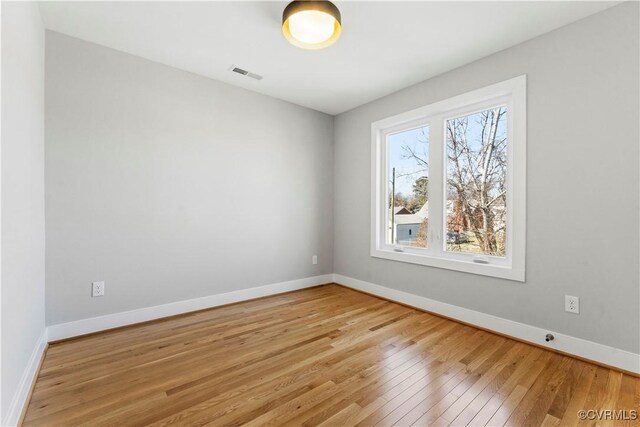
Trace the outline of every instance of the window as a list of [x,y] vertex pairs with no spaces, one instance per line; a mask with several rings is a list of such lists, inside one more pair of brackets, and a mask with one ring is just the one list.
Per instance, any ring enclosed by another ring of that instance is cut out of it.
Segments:
[[525,266],[526,112],[526,76],[516,78],[452,98],[373,123],[371,255],[392,260],[414,263],[515,280],[524,281]]
[[446,146],[446,201],[447,251],[471,253],[504,257],[506,253],[505,245],[506,241],[506,172],[508,142],[506,124],[508,116],[507,107],[500,105],[486,110],[449,119],[445,122]]
[[388,199],[388,212],[389,222],[386,240],[388,244],[400,244],[418,247],[426,247],[428,222],[426,212],[427,206],[428,158],[429,130],[428,126],[418,126],[395,133],[390,133],[387,138],[388,161],[387,174],[389,178],[387,191]]

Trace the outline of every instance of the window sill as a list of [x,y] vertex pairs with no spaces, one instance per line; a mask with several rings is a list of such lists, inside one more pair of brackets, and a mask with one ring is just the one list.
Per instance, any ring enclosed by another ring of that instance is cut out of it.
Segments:
[[386,249],[372,248],[370,255],[373,257],[408,263],[464,272],[474,274],[499,278],[522,282],[525,282],[525,273],[524,269],[516,269],[511,266],[507,266],[492,264],[480,264],[470,261],[466,261],[437,257],[430,255],[418,254],[407,252],[398,252]]

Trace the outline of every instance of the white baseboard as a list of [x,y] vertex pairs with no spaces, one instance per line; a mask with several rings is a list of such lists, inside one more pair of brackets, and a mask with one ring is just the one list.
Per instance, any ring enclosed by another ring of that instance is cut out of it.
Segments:
[[194,311],[257,298],[310,287],[332,282],[333,278],[332,274],[323,275],[272,284],[225,293],[213,295],[134,310],[106,315],[48,326],[48,336],[50,341],[58,340],[128,325]]
[[[472,310],[434,300],[356,279],[340,275],[335,273],[333,282],[355,289],[454,319],[529,342],[583,358],[598,362],[630,372],[640,374],[640,355],[630,352],[552,331],[547,330]],[[547,333],[552,333],[556,339],[547,343],[544,338]]]
[[[49,340],[53,341],[118,327],[227,304],[310,287],[333,282],[454,319],[532,343],[631,372],[640,374],[640,355],[634,353],[548,330],[449,304],[364,281],[336,274],[324,275],[284,282],[145,308],[112,314],[49,326],[47,332]],[[547,333],[552,333],[556,339],[548,343],[543,339]]]
[[45,329],[39,338],[35,345],[26,367],[22,374],[20,381],[9,406],[6,417],[2,420],[2,426],[16,426],[18,423],[23,410],[27,402],[32,385],[36,378],[39,365],[48,342],[47,335],[47,330]]

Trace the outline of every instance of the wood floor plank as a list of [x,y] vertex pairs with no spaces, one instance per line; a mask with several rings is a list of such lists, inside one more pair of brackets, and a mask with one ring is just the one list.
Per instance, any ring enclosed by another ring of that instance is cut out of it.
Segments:
[[[253,376],[254,370],[249,366],[240,371],[231,372],[227,376],[231,382],[227,382],[222,378],[214,378],[200,385],[183,390],[178,395],[170,394],[171,400],[166,402],[162,409],[154,411],[154,413],[145,418],[145,422],[152,422],[182,407],[187,407],[198,404],[197,409],[204,405],[211,395],[215,396],[214,403],[221,400],[220,393],[227,389],[234,389],[234,385],[242,385],[243,391],[255,386],[269,381],[282,375],[291,378],[298,378],[313,374],[318,381],[321,377],[323,367],[333,366],[357,355],[362,355],[363,351],[374,350],[384,350],[390,345],[395,337],[401,336],[396,332],[405,326],[400,322],[390,326],[389,330],[379,330],[371,333],[370,337],[365,340],[360,339],[357,345],[347,347],[343,346],[333,347],[326,351],[313,356],[301,358],[299,362],[292,365],[285,360],[287,355],[277,355],[278,364],[268,369],[269,373],[261,377]],[[233,398],[240,393],[224,392],[223,396],[227,398]],[[282,382],[288,383],[290,379],[281,379]],[[249,382],[243,377],[249,377]],[[387,340],[381,338],[389,336]],[[375,341],[375,346],[370,344]]]
[[530,413],[536,409],[536,407],[549,389],[554,387],[555,382],[563,380],[565,375],[574,359],[553,354],[550,363],[544,371],[540,375],[529,389],[523,399],[506,422],[504,426],[522,426],[526,424],[526,420]]
[[[483,335],[477,332],[471,336],[462,335],[454,346],[458,349],[456,353],[449,353],[445,356],[441,355],[432,369],[422,370],[417,378],[410,378],[398,384],[381,395],[383,402],[375,398],[374,402],[381,403],[379,407],[365,418],[358,421],[363,426],[376,424],[392,413],[408,399],[414,399],[420,402],[428,398],[433,393],[439,391],[442,386],[454,387],[466,377],[465,365],[458,360],[481,346]],[[365,410],[369,409],[368,406],[364,406]],[[418,394],[417,400],[413,397]],[[365,402],[359,401],[362,406]]]
[[469,425],[476,426],[483,426],[487,424],[518,384],[518,383],[526,374],[530,375],[536,366],[536,362],[540,356],[541,350],[533,348],[526,348],[526,358],[501,387],[493,394],[489,400],[479,411],[475,413]]
[[[358,375],[363,381],[372,381],[385,372],[380,362],[384,359],[390,359],[403,352],[407,348],[400,335],[394,334],[394,338],[383,342],[387,350],[379,351],[375,347],[371,347],[365,351],[349,356],[339,358],[337,363],[331,363],[331,369],[324,369],[325,375],[318,381],[332,381],[336,386],[336,390],[332,397],[323,401],[323,405],[329,404],[334,400],[339,399],[347,380]],[[194,414],[195,418],[187,420],[199,424],[204,418],[213,419],[227,425],[238,425],[251,418],[252,413],[247,413],[247,409],[253,409],[253,414],[261,412],[261,408],[251,408],[261,400],[254,400],[253,405],[242,404],[242,410],[212,418],[213,407],[205,409],[199,408],[200,414]],[[273,388],[263,381],[259,388],[265,387],[265,391],[278,390],[282,383],[279,379],[275,379]],[[263,404],[264,408],[273,397],[268,394],[263,397],[268,402]],[[235,417],[233,421],[229,421],[229,416]],[[286,381],[287,386],[294,384]],[[298,379],[303,379],[299,375]],[[241,418],[237,418],[240,413]]]
[[469,375],[438,403],[434,405],[417,420],[413,425],[428,425],[434,422],[439,418],[445,419],[450,422],[458,416],[468,405],[485,387],[490,382],[491,382],[512,358],[517,356],[523,345],[511,341],[502,343],[500,347],[496,346],[492,355],[481,363],[479,359],[476,365],[470,364],[471,370]]
[[636,410],[635,420],[633,420],[631,414],[625,419],[621,418],[614,421],[614,427],[636,427],[640,425],[640,382],[628,375],[623,375],[621,386],[616,406],[616,411],[629,411],[629,408],[635,408]]
[[321,423],[316,425],[319,427],[339,427],[353,424],[353,419],[356,415],[362,411],[362,409],[357,403],[353,402]]
[[589,396],[589,392],[596,373],[597,367],[593,365],[586,365],[582,371],[576,385],[576,389],[571,398],[560,421],[560,425],[565,426],[575,426],[579,423],[578,411],[585,410],[586,408],[586,401]]
[[[610,370],[603,367],[598,367],[596,371],[595,376],[590,388],[588,396],[583,409],[599,408],[606,409],[603,405],[607,398],[606,391]],[[578,421],[578,426],[596,426],[596,419],[585,418]]]
[[455,425],[468,425],[479,412],[500,389],[509,378],[511,378],[518,367],[525,359],[527,355],[526,349],[522,349],[517,356],[510,360],[509,362],[499,373],[469,404],[465,409],[461,411],[458,415],[450,424]]
[[579,409],[625,411],[628,415],[640,405],[640,379],[519,342],[336,285],[326,285],[154,321],[51,344],[41,367],[24,420],[24,425],[51,426],[89,425],[93,426],[192,425],[236,426],[304,426],[505,425],[569,426],[574,425],[637,426],[637,420],[623,419],[579,420]]
[[[608,380],[605,392],[605,399],[602,405],[603,408],[607,408],[611,410],[615,410],[618,398],[619,398],[619,391],[621,386],[623,373],[610,370],[609,373]],[[609,427],[614,425],[614,419],[611,417],[605,417],[596,421],[596,426],[605,426]]]

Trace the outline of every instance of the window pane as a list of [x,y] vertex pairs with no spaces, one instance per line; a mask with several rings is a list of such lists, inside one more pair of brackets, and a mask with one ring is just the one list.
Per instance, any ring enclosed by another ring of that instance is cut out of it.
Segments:
[[428,160],[429,128],[424,126],[388,135],[387,140],[388,154],[387,175],[389,179],[387,192],[388,208],[387,220],[389,225],[386,240],[387,244],[396,244],[420,247],[427,247],[428,211]]
[[447,162],[447,228],[446,247],[448,251],[471,253],[505,257],[506,214],[507,137],[507,107],[497,107],[488,110],[452,119],[446,120]]

